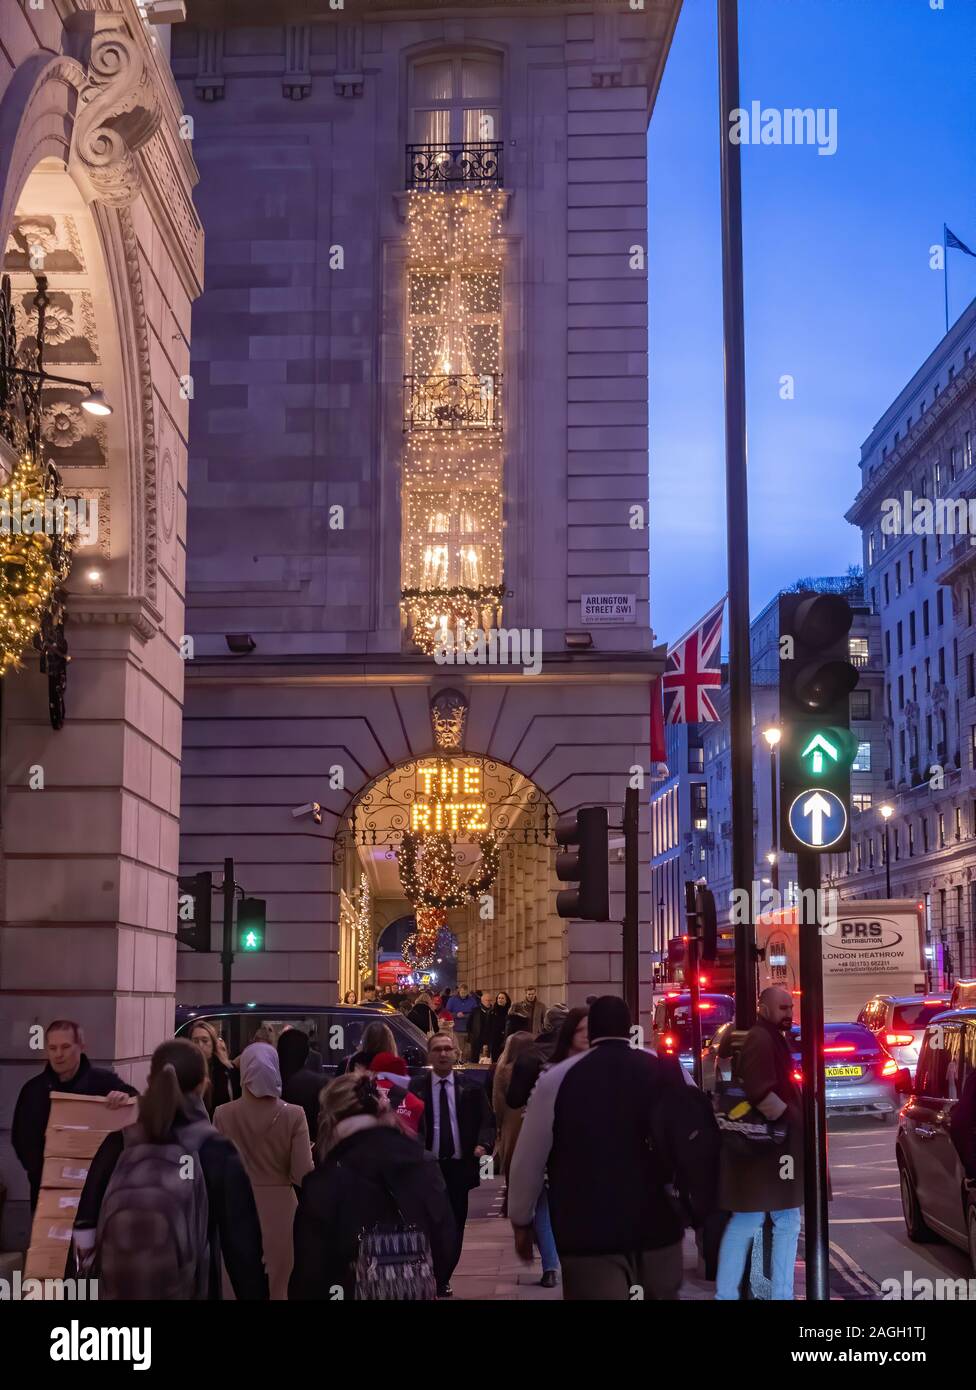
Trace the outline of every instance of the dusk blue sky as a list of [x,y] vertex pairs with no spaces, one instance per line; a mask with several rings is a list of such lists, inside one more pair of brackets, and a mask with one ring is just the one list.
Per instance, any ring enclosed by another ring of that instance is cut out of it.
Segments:
[[[932,10],[928,0],[740,0],[741,106],[837,108],[837,153],[822,157],[814,147],[742,146],[752,613],[756,613],[778,589],[802,576],[840,573],[861,559],[860,536],[843,518],[858,488],[859,445],[944,332],[943,275],[929,268],[929,246],[941,241],[943,221],[976,251],[976,104],[973,99],[976,46],[976,0],[945,0],[944,11]],[[659,641],[672,641],[701,617],[727,586],[725,548],[724,433],[716,18],[716,0],[685,0],[649,133],[651,620]],[[976,259],[949,251],[950,323],[976,294]],[[779,399],[779,378],[787,372],[795,377],[795,400]]]

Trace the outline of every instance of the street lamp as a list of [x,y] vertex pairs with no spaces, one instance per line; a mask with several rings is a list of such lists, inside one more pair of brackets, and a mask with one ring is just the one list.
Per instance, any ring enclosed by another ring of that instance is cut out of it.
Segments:
[[890,804],[885,803],[879,807],[884,823],[884,834],[883,847],[886,877],[886,898],[891,899],[890,859],[889,848],[889,828],[888,824],[894,812],[894,808]]
[[770,751],[770,793],[771,837],[772,850],[766,857],[771,866],[772,888],[777,893],[779,889],[778,864],[778,820],[776,758],[776,749],[782,737],[782,729],[778,726],[772,725],[761,731]]

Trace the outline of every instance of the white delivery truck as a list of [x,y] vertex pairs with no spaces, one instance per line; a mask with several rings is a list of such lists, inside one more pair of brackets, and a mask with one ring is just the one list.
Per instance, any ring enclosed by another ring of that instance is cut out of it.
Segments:
[[[855,1021],[866,1002],[876,994],[907,995],[925,993],[923,909],[915,899],[840,901],[833,894],[825,895],[828,907],[821,937],[822,948],[825,1022]],[[799,931],[816,931],[817,926],[798,925],[798,908],[761,914],[756,924],[759,989],[779,984],[799,997],[801,986],[799,966]]]

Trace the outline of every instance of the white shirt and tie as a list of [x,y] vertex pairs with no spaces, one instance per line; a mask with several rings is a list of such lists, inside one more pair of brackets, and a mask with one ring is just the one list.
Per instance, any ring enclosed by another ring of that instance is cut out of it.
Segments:
[[456,1090],[455,1075],[453,1071],[443,1078],[431,1071],[432,1100],[432,1134],[431,1151],[438,1158],[442,1157],[441,1142],[441,1126],[442,1092],[446,1092],[450,1121],[451,1134],[454,1148],[453,1154],[443,1156],[458,1159],[462,1156],[457,1114]]

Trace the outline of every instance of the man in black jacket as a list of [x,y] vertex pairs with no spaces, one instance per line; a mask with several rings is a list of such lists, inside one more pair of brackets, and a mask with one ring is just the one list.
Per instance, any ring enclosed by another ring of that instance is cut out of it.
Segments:
[[48,1062],[42,1073],[28,1081],[21,1090],[14,1110],[11,1138],[13,1148],[29,1179],[31,1212],[35,1209],[42,1176],[46,1128],[49,1120],[52,1091],[106,1097],[109,1105],[114,1108],[124,1104],[128,1097],[138,1095],[137,1091],[111,1070],[93,1067],[83,1051],[84,1039],[80,1026],[71,1020],[57,1020],[48,1025],[45,1035]]
[[[451,1034],[439,1034],[431,1038],[428,1047],[429,1070],[410,1080],[410,1090],[425,1102],[425,1146],[438,1159],[457,1227],[456,1251],[447,1278],[452,1274],[460,1258],[468,1207],[469,1192],[480,1183],[479,1159],[490,1150],[493,1142],[492,1121],[486,1093],[482,1085],[464,1087],[455,1068],[458,1058],[457,1044]],[[446,1280],[438,1291],[441,1296],[450,1296],[450,1284]]]
[[539,1077],[528,1106],[509,1174],[508,1209],[521,1259],[532,1259],[532,1219],[547,1176],[551,1220],[562,1269],[565,1300],[629,1300],[636,1285],[647,1299],[676,1299],[681,1285],[683,1222],[666,1190],[661,1169],[650,1147],[655,1109],[667,1100],[669,1091],[684,1086],[678,1065],[630,1045],[630,1013],[624,1000],[614,996],[596,998],[589,1012],[590,1049],[553,1066]]

